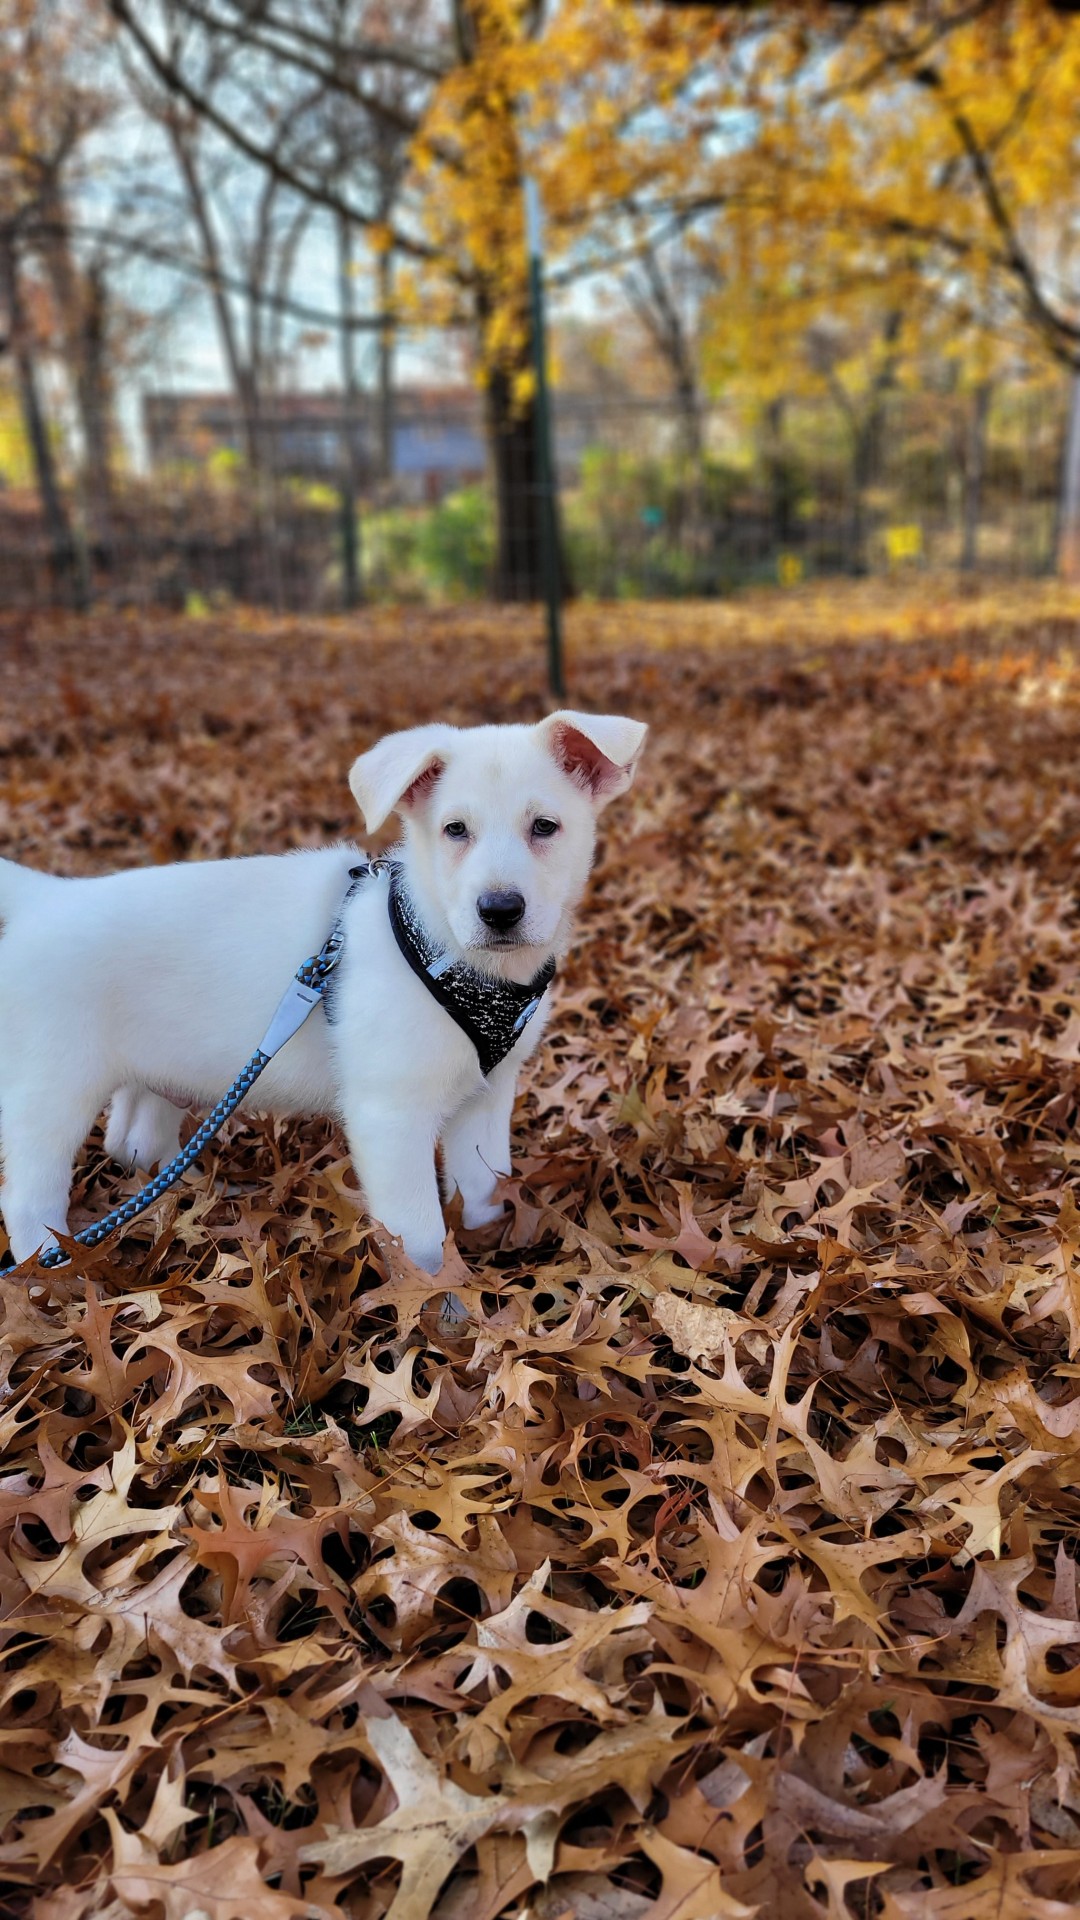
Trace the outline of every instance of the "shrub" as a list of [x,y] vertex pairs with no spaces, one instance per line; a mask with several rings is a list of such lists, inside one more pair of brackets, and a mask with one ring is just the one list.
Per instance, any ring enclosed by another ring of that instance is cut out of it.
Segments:
[[489,593],[495,553],[493,506],[484,488],[472,487],[451,494],[435,506],[425,509],[393,508],[361,519],[362,569],[368,593],[377,598],[430,600],[479,598]]
[[420,569],[433,588],[451,598],[482,597],[490,588],[495,552],[495,535],[491,498],[484,488],[472,487],[448,496],[419,522],[416,553]]

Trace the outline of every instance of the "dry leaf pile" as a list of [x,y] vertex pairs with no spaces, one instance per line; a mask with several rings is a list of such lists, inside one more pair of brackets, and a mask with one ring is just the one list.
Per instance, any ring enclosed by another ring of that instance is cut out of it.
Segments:
[[[344,1144],[327,1123],[236,1122],[181,1188],[123,1239],[38,1282],[1,1281],[0,1906],[34,1920],[500,1919],[729,1920],[758,1913],[790,1920],[1058,1920],[1080,1902],[1080,1213],[1075,1198],[1080,1050],[1076,892],[1080,831],[1078,609],[1057,600],[884,603],[805,597],[762,608],[577,610],[570,625],[573,697],[654,721],[640,788],[610,816],[578,950],[558,982],[556,1017],[520,1101],[505,1228],[458,1239],[449,1256],[472,1322],[440,1333],[424,1280],[358,1216]],[[65,871],[286,847],[354,832],[346,766],[381,731],[437,714],[461,721],[535,717],[539,634],[531,619],[486,613],[315,623],[7,622],[0,631],[2,851]],[[95,1218],[133,1189],[94,1137],[79,1161],[72,1223]]]

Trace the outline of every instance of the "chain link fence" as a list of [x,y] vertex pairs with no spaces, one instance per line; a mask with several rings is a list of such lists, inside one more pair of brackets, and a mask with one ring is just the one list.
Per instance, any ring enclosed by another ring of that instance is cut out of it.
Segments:
[[[748,585],[960,567],[1021,577],[1054,570],[1067,399],[1065,386],[1043,382],[957,392],[886,392],[868,401],[778,400],[764,410],[722,401],[691,409],[657,398],[555,393],[554,422],[564,580],[570,593],[604,599],[726,595]],[[253,471],[237,408],[224,396],[157,393],[143,404],[149,460],[145,472],[118,480],[109,501],[87,500],[76,483],[65,490],[72,549],[58,553],[32,489],[0,490],[0,604],[11,606],[91,601],[204,610],[244,602],[279,611],[330,611],[348,599],[347,550],[350,527],[358,549],[361,596],[379,601],[436,603],[528,594],[529,582],[497,577],[496,507],[480,395],[466,388],[406,390],[395,398],[392,433],[354,402],[347,429],[341,401],[334,394],[282,396],[261,420],[260,459]],[[534,489],[525,481],[503,497],[503,512],[534,513]]]

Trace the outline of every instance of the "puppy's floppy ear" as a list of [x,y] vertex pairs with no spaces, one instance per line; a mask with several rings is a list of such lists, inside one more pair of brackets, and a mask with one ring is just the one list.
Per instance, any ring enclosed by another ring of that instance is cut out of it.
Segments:
[[349,774],[349,783],[369,833],[376,833],[391,813],[398,811],[406,814],[430,793],[443,769],[456,730],[446,725],[431,724],[388,735],[355,761]]
[[648,729],[644,723],[623,716],[593,715],[570,711],[556,711],[540,724],[538,729],[558,765],[587,793],[598,809],[606,805],[630,786]]

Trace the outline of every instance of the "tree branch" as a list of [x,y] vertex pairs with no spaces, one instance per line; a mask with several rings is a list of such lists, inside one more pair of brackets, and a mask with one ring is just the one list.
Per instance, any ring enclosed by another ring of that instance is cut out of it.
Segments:
[[[174,0],[186,16],[202,24],[212,32],[228,35],[243,50],[263,53],[279,67],[288,66],[316,80],[325,91],[338,93],[352,99],[374,118],[383,120],[402,137],[411,138],[418,132],[419,119],[376,94],[369,93],[348,77],[339,65],[329,69],[301,50],[280,45],[260,35],[250,23],[242,27],[218,19],[195,4],[195,0]],[[347,50],[340,47],[335,50],[339,63]]]
[[934,23],[919,43],[906,46],[894,44],[886,48],[858,74],[818,93],[812,102],[816,106],[827,106],[855,92],[865,92],[901,64],[910,67],[916,63],[922,63],[939,43],[960,28],[970,24],[998,4],[998,0],[971,0],[971,4],[960,6],[954,14]]
[[[348,50],[361,62],[391,66],[420,78],[437,83],[452,69],[450,61],[426,55],[421,47],[402,41],[387,41],[377,38],[359,38],[351,42]],[[282,18],[267,6],[260,15],[262,26],[332,60],[338,60],[345,49],[331,38],[293,20]],[[225,32],[245,44],[254,44],[251,17],[247,15],[235,22],[217,15],[197,0],[173,0],[186,14],[212,30]],[[299,65],[297,56],[287,51],[286,58]],[[263,42],[269,52],[271,43]]]
[[[273,148],[260,145],[188,81],[176,66],[162,54],[136,17],[132,0],[105,0],[111,15],[130,35],[161,84],[255,164],[266,169],[303,198],[335,212],[365,229],[377,224],[373,216],[325,182],[316,185],[295,170]],[[394,229],[391,237],[393,246],[413,259],[428,262],[437,258],[435,250],[411,236]]]
[[[1018,280],[1031,317],[1043,333],[1071,341],[1080,350],[1080,326],[1053,308],[1043,291],[1031,258],[1022,244],[987,154],[981,145],[965,112],[946,99],[943,82],[935,69],[925,66],[917,70],[914,77],[919,84],[935,93],[942,102],[968,158],[992,222],[1002,241],[1005,264]],[[1080,352],[1074,351],[1069,364],[1080,364]]]
[[[206,286],[210,283],[206,268],[171,249],[131,235],[118,236],[115,229],[101,228],[82,222],[70,222],[67,230],[73,237],[93,240],[106,252],[132,255],[173,270]],[[260,305],[309,325],[339,331],[342,323],[337,312],[314,307],[288,296],[263,289],[256,296]],[[383,326],[396,321],[396,316],[370,313],[351,316],[348,325],[356,332],[378,333]],[[20,236],[32,243],[35,239],[51,237],[55,225],[45,219],[19,223]],[[216,278],[222,288],[239,296],[250,297],[252,290],[243,279],[219,268]]]

